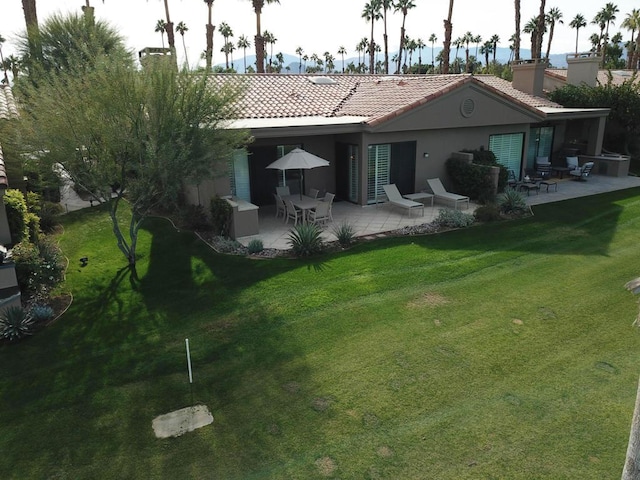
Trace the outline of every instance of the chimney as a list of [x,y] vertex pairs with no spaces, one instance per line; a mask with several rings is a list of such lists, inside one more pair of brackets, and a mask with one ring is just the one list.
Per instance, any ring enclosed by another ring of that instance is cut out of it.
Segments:
[[536,96],[543,96],[543,91],[544,75],[547,64],[546,60],[533,59],[531,60],[522,60],[512,65],[513,77],[512,84],[514,88],[526,93]]
[[567,72],[567,84],[579,86],[577,85],[585,84],[591,87],[595,87],[597,83],[597,79],[599,68],[602,58],[594,52],[584,52],[586,53],[568,54],[566,57],[568,67]]

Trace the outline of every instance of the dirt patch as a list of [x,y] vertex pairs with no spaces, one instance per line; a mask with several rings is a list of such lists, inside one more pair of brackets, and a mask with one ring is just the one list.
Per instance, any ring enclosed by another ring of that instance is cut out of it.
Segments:
[[337,468],[337,466],[335,462],[332,458],[328,457],[323,457],[316,460],[315,463],[316,467],[321,475],[327,477],[333,475],[333,474]]
[[513,324],[518,325],[523,325],[524,322],[520,319],[513,319]]
[[197,406],[188,407],[178,410],[156,417],[152,422],[152,428],[157,438],[163,438],[176,437],[213,423],[213,417],[207,406],[203,405],[195,405]]
[[449,303],[448,299],[442,295],[436,292],[426,292],[417,298],[409,302],[407,305],[410,308],[414,308],[435,307],[445,305]]
[[292,381],[286,383],[282,385],[283,390],[284,390],[288,393],[292,394],[296,394],[300,392],[301,388],[300,384],[298,382]]
[[387,458],[389,458],[393,456],[393,452],[391,448],[387,446],[382,446],[378,448],[377,453],[380,457]]
[[317,397],[312,400],[312,405],[311,405],[313,409],[319,412],[323,412],[329,409],[332,403],[333,403],[331,398],[327,397]]

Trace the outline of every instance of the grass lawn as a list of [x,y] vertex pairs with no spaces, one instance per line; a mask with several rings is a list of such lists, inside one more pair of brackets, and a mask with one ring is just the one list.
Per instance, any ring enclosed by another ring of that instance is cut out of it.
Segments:
[[[639,308],[623,283],[639,275],[640,190],[636,189],[535,207],[532,218],[421,237],[388,239],[359,245],[344,253],[307,260],[253,260],[215,254],[189,232],[177,231],[162,219],[149,220],[139,242],[138,283],[119,272],[125,261],[117,249],[105,214],[98,207],[66,216],[60,243],[71,260],[65,287],[75,296],[71,308],[57,323],[21,344],[0,346],[0,479],[58,478],[81,479],[163,478],[256,479],[366,478],[371,479],[588,479],[619,478],[622,470],[640,368],[640,333],[631,326]],[[190,405],[192,401],[211,408],[214,424],[176,439],[155,439],[150,422],[158,415]],[[183,339],[190,338],[194,378],[193,391],[189,388]],[[88,255],[89,264],[81,269],[78,258]]]

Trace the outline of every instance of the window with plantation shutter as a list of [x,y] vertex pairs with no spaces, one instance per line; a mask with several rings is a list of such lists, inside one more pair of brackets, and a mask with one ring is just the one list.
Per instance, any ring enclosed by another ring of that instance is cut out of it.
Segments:
[[230,162],[230,181],[231,191],[234,196],[250,202],[251,200],[249,166],[247,152],[244,150],[237,150],[234,153]]
[[513,134],[509,134],[491,135],[489,141],[489,148],[495,155],[499,163],[509,170],[513,170],[517,178],[520,178],[522,160],[524,137],[524,133],[517,133]]
[[551,161],[551,156],[553,143],[554,127],[539,127],[530,129],[530,134],[529,145],[527,151],[527,168],[534,168],[536,157],[548,157]]
[[349,200],[352,202],[358,202],[359,185],[358,162],[359,155],[358,154],[358,145],[349,145]]
[[378,199],[385,196],[383,185],[389,184],[390,178],[391,144],[382,144],[380,145],[370,145],[368,148],[368,161],[367,184],[367,203],[377,203]]

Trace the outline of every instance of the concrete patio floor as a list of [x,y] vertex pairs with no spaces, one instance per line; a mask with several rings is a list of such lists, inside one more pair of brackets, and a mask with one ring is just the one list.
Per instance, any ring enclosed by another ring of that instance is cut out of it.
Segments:
[[[355,230],[357,237],[371,237],[404,227],[419,225],[434,221],[443,205],[425,206],[424,217],[413,211],[410,217],[406,211],[387,204],[364,206],[355,205],[348,202],[333,202],[333,220],[323,230],[323,238],[332,241],[336,239],[332,232],[333,227],[347,221]],[[532,206],[629,188],[640,187],[640,177],[629,176],[625,177],[612,177],[593,175],[586,181],[577,181],[570,179],[558,180],[557,192],[552,187],[547,194],[544,185],[538,194],[532,192],[526,198],[528,204]],[[259,222],[260,234],[237,238],[239,242],[246,246],[252,239],[261,239],[264,247],[285,250],[290,248],[288,236],[294,222],[284,223],[281,217],[275,220],[275,206],[266,206],[259,209]],[[472,202],[469,209],[463,211],[471,214],[478,205]]]

